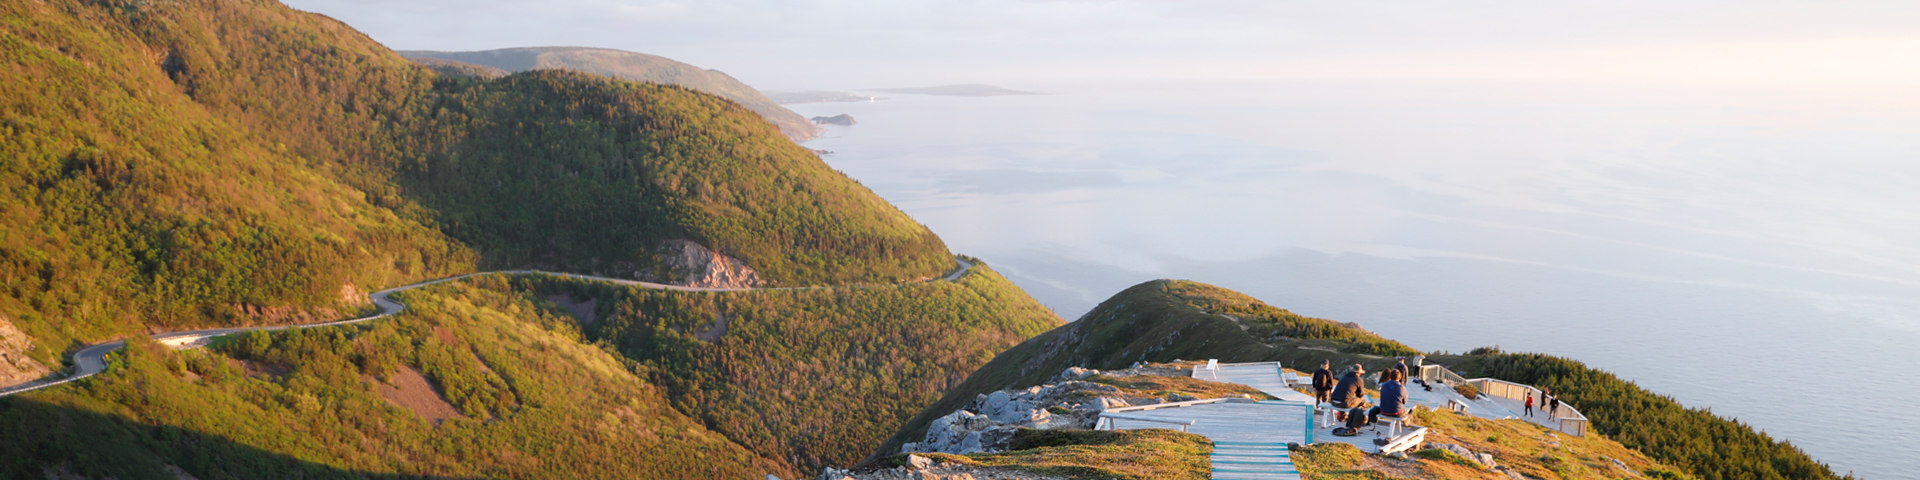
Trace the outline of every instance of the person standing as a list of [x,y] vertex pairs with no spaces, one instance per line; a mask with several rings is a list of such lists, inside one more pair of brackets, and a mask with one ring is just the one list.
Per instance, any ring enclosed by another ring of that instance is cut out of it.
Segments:
[[1329,402],[1340,408],[1355,408],[1368,405],[1364,396],[1362,375],[1366,373],[1363,366],[1356,364],[1341,376],[1330,395]]
[[1524,402],[1524,411],[1526,416],[1530,417],[1534,416],[1533,412],[1534,402],[1534,396],[1530,393],[1526,395]]
[[1390,366],[1390,370],[1394,370],[1398,371],[1398,376],[1399,380],[1404,385],[1411,372],[1406,362],[1406,357],[1397,357],[1397,364]]
[[1330,394],[1334,388],[1335,379],[1333,374],[1330,369],[1330,360],[1323,362],[1319,369],[1312,373],[1312,387],[1315,391],[1316,404],[1321,403],[1328,403]]
[[1557,410],[1559,403],[1557,396],[1550,396],[1545,400],[1549,418],[1549,419],[1553,419],[1557,418]]

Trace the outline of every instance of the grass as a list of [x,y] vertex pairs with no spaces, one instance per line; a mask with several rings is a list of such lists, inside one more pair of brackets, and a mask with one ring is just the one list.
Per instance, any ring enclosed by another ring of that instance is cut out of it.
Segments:
[[1238,384],[1208,381],[1189,377],[1174,377],[1154,375],[1141,375],[1122,377],[1114,377],[1103,375],[1092,375],[1083,380],[1111,386],[1121,389],[1118,395],[1135,398],[1168,398],[1178,395],[1192,396],[1201,399],[1239,397],[1243,395],[1260,400],[1271,400],[1275,398],[1252,387]]
[[[771,472],[790,479],[798,473],[782,462],[759,455],[672,408],[664,391],[633,372],[630,362],[586,341],[565,312],[545,307],[538,295],[492,289],[470,282],[456,282],[403,293],[408,310],[392,318],[363,324],[224,336],[212,348],[177,352],[138,338],[111,358],[107,372],[71,384],[0,399],[0,478],[40,478],[42,467],[59,465],[87,478],[174,479],[165,466],[177,466],[199,478],[760,478]],[[433,423],[381,398],[377,385],[400,366],[416,368],[470,418]],[[248,376],[238,361],[284,368],[282,375]]]
[[[1204,480],[1210,478],[1211,442],[1201,436],[1169,430],[1157,429],[1107,431],[1023,429],[1017,432],[1008,452],[966,455],[922,454],[936,459],[976,466],[1013,468],[1040,474],[1087,480]],[[893,464],[904,464],[905,454],[888,457]]]

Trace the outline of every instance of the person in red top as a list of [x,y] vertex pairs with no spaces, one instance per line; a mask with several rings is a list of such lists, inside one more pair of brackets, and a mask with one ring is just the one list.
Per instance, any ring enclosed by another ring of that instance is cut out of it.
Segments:
[[1533,416],[1534,397],[1530,394],[1528,394],[1525,399],[1524,405],[1525,415],[1529,417]]

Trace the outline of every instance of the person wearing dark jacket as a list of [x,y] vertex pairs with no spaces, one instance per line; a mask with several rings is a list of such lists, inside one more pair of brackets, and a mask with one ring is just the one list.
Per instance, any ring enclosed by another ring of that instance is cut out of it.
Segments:
[[1329,402],[1340,408],[1355,408],[1368,405],[1364,396],[1362,375],[1366,374],[1363,366],[1357,364],[1340,377],[1329,398]]
[[1398,417],[1409,413],[1406,407],[1409,401],[1407,392],[1402,381],[1404,377],[1400,372],[1390,370],[1387,376],[1388,380],[1382,382],[1380,388],[1380,405],[1373,408],[1368,412],[1369,423],[1377,422],[1379,416],[1384,415]]
[[1334,388],[1334,375],[1330,369],[1330,361],[1324,361],[1319,369],[1313,372],[1311,385],[1315,392],[1316,403],[1327,403],[1329,400],[1330,393]]

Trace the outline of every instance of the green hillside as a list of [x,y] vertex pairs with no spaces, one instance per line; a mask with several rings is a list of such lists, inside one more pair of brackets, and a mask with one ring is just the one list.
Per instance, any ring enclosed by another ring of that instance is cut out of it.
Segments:
[[[146,340],[111,356],[111,370],[71,385],[0,399],[0,478],[44,478],[48,469],[97,478],[174,480],[170,466],[202,480],[237,478],[596,478],[645,479],[795,477],[793,469],[754,453],[672,408],[664,391],[632,372],[631,363],[588,343],[572,316],[536,295],[514,289],[507,278],[485,277],[402,294],[410,309],[394,318],[355,325],[223,337],[212,349],[173,351]],[[444,419],[428,419],[429,410],[407,405],[440,403]],[[409,376],[433,382],[402,393]]]
[[846,466],[860,460],[892,433],[999,352],[1060,324],[1058,317],[988,267],[979,264],[955,282],[937,281],[885,288],[698,293],[643,289],[611,289],[602,284],[563,282],[528,287],[548,294],[559,292],[576,302],[592,300],[601,314],[587,330],[588,337],[638,362],[654,382],[665,387],[675,406],[746,447],[813,474],[824,466]]
[[[1361,363],[1371,372],[1386,368],[1395,356],[1418,353],[1405,345],[1332,321],[1299,316],[1231,290],[1189,281],[1159,280],[1133,286],[1107,299],[1081,319],[1028,340],[996,356],[886,442],[869,461],[897,453],[902,442],[924,437],[928,422],[961,407],[978,393],[1041,383],[1072,365],[1107,370],[1125,367],[1137,362],[1214,359],[1224,362],[1279,361],[1292,368],[1313,368],[1326,359],[1338,364]],[[1595,430],[1654,460],[1705,479],[1841,478],[1791,444],[1775,440],[1741,423],[1698,409],[1689,409],[1672,400],[1575,361],[1535,354],[1509,354],[1478,350],[1471,355],[1427,354],[1426,362],[1444,365],[1467,377],[1487,376],[1550,388],[1589,417]]]
[[708,70],[659,56],[612,49],[577,47],[531,47],[465,52],[419,51],[400,51],[401,55],[419,61],[433,59],[450,60],[497,68],[511,73],[537,69],[567,69],[640,82],[651,82],[681,86],[729,99],[759,114],[794,140],[807,140],[818,136],[821,129],[806,118],[781,106],[761,92],[717,70]]
[[[108,372],[68,385],[0,399],[0,468],[15,473],[53,466],[96,477],[140,478],[177,466],[201,478],[257,478],[261,472],[300,472],[319,477],[406,475],[489,478],[758,478],[770,472],[788,478],[854,462],[997,352],[1060,323],[1056,317],[990,269],[979,265],[956,281],[934,281],[896,287],[709,293],[666,291],[544,276],[487,276],[401,293],[408,310],[397,317],[353,325],[222,337],[211,350],[172,351],[144,341],[114,359]],[[438,417],[392,395],[408,374],[426,380],[414,394],[441,399]]]
[[498,79],[444,76],[417,65],[334,20],[267,2],[90,2],[58,1],[0,3],[0,109],[0,212],[0,321],[15,325],[34,340],[27,356],[57,368],[63,353],[81,344],[144,331],[336,318],[361,309],[364,291],[476,269],[533,266],[627,277],[660,265],[663,242],[685,238],[744,261],[771,285],[878,284],[930,277],[954,266],[938,237],[733,102],[681,88],[558,71],[529,72]]

